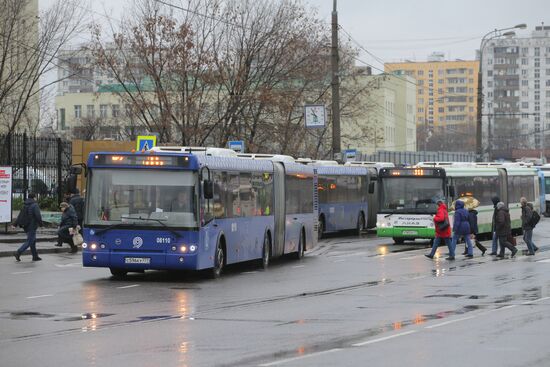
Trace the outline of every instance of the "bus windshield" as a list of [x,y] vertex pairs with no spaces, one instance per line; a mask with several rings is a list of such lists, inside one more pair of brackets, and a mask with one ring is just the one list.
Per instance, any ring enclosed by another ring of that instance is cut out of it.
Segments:
[[197,174],[189,171],[178,171],[138,169],[95,169],[90,171],[90,179],[88,183],[86,218],[86,225],[90,226],[99,225],[105,225],[109,226],[117,224],[132,226],[165,227],[197,227]]
[[401,177],[391,178],[382,178],[381,204],[380,207],[380,213],[435,213],[437,209],[436,202],[438,198],[443,196],[443,178],[437,178]]

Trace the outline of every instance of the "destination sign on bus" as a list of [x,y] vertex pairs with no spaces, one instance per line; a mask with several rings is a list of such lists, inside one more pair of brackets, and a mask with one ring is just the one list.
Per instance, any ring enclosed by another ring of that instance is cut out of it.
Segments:
[[385,168],[380,171],[381,175],[393,177],[408,176],[442,176],[444,172],[440,169],[426,168],[413,168],[403,169]]
[[127,166],[156,167],[189,167],[189,157],[181,156],[173,156],[134,154],[130,155],[118,154],[98,154],[94,156],[94,165],[114,165],[118,166],[122,165]]

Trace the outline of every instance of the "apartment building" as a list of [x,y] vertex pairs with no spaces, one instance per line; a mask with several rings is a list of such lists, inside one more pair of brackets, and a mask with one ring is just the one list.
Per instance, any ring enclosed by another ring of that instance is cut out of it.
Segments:
[[511,149],[546,149],[550,143],[550,26],[536,26],[529,37],[519,37],[497,38],[488,42],[482,50],[482,79],[484,99],[483,108],[484,145],[488,146],[494,158],[511,158]]
[[[401,76],[410,76],[416,80],[416,115],[418,148],[430,150],[448,150],[471,151],[475,150],[475,128],[477,113],[477,90],[479,62],[461,60],[445,61],[442,53],[433,53],[426,62],[411,62],[385,63],[385,72]],[[450,144],[457,140],[451,137],[460,137],[460,144]]]
[[358,112],[351,118],[345,115],[341,117],[341,139],[342,149],[356,149],[365,154],[370,154],[378,150],[397,151],[416,151],[416,117],[415,113],[416,93],[416,84],[414,79],[408,76],[399,76],[388,74],[373,75],[367,74],[357,78],[356,82],[369,89],[369,94],[362,98],[355,108]]

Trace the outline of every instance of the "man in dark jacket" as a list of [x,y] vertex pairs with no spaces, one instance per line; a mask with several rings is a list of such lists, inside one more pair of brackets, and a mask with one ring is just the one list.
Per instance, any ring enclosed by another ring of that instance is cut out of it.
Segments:
[[453,233],[451,245],[453,252],[460,237],[463,237],[465,242],[467,246],[467,258],[473,258],[473,249],[472,244],[470,240],[470,233],[469,216],[468,212],[464,207],[464,202],[461,200],[457,200],[455,203],[455,210],[453,226]]
[[70,253],[77,253],[77,248],[74,244],[72,236],[75,232],[78,221],[76,213],[73,207],[65,202],[61,202],[60,207],[61,211],[63,212],[57,233],[58,233],[58,246],[61,246],[64,241],[69,244],[71,248]]
[[523,234],[523,238],[527,246],[528,250],[528,255],[534,255],[538,248],[532,240],[533,231],[534,227],[531,224],[531,220],[533,216],[533,211],[534,209],[532,204],[528,202],[525,197],[521,197],[520,201],[522,212],[521,217]]
[[500,203],[500,199],[498,196],[494,196],[491,200],[492,200],[494,207],[493,215],[492,220],[492,247],[490,255],[497,255],[498,245],[498,238],[495,231],[495,222],[497,210],[497,205],[499,201]]
[[24,207],[21,209],[22,213],[18,217],[15,223],[15,225],[23,228],[27,236],[27,238],[23,245],[13,254],[19,263],[21,254],[28,248],[30,247],[32,257],[32,261],[38,261],[42,260],[38,255],[36,248],[36,232],[38,227],[43,225],[41,214],[39,207],[35,200],[35,196],[33,193],[29,193],[27,198],[24,203]]
[[[477,216],[478,212],[474,209],[469,209],[468,212],[469,216],[470,234],[471,239],[479,250],[482,252],[482,256],[483,256],[487,249],[479,242],[477,238],[478,230],[478,221]],[[467,255],[467,248],[465,245],[465,249],[463,255]]]
[[77,188],[75,192],[71,197],[69,203],[74,209],[76,213],[78,221],[78,225],[82,228],[83,219],[85,203],[83,198],[80,196],[80,192]]
[[511,257],[514,257],[518,250],[508,241],[508,237],[511,236],[511,222],[510,217],[509,210],[503,202],[499,202],[497,205],[497,212],[495,218],[495,229],[499,244],[500,244],[500,253],[496,256],[504,259],[505,248],[509,249],[512,253]]

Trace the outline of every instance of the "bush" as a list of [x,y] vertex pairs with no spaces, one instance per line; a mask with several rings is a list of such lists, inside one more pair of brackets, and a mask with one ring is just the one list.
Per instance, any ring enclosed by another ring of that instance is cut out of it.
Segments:
[[12,210],[16,210],[18,211],[22,209],[23,207],[24,202],[22,197],[16,197],[12,199]]
[[53,196],[44,196],[40,198],[38,202],[40,209],[48,211],[58,211],[58,206],[57,197]]

